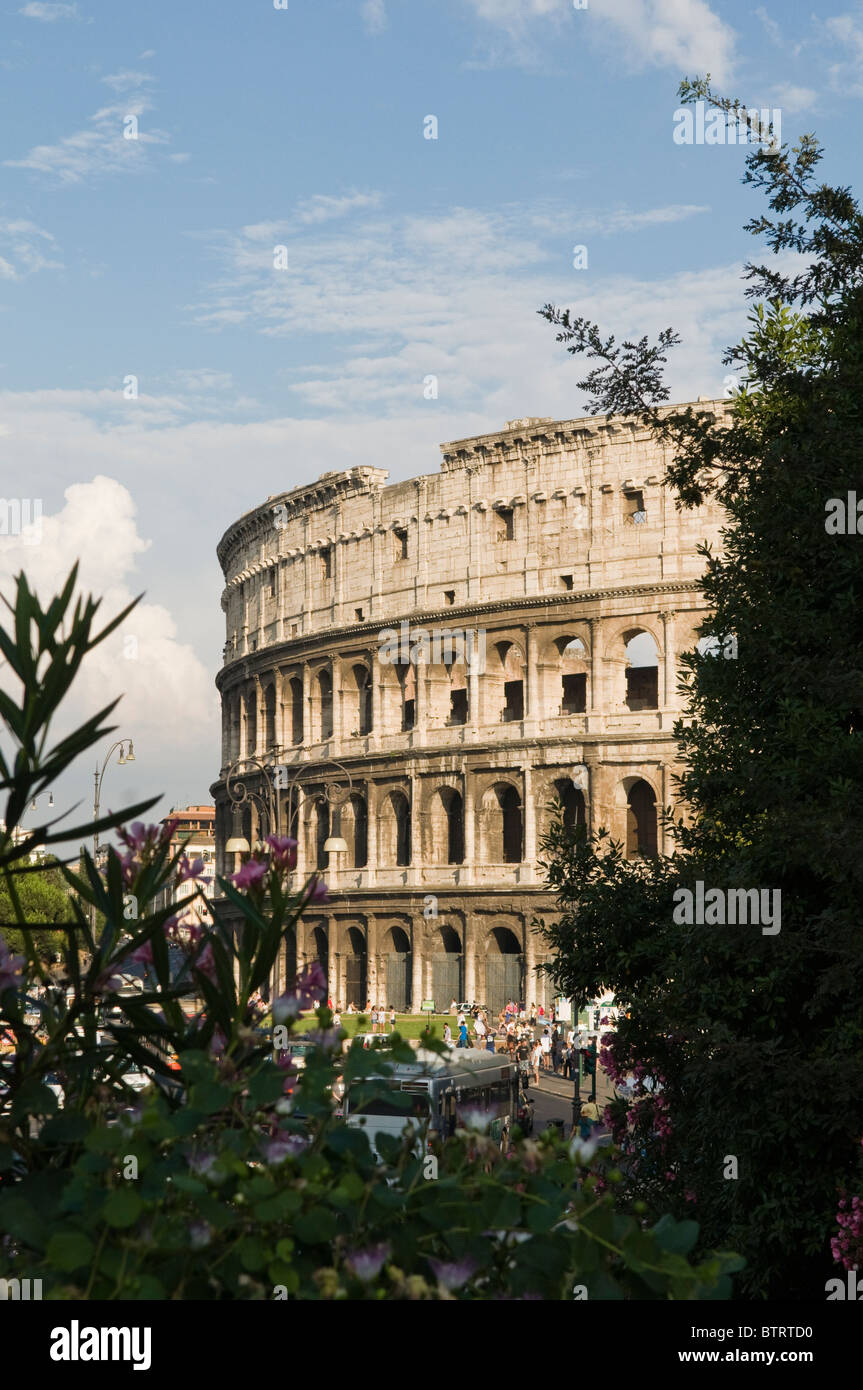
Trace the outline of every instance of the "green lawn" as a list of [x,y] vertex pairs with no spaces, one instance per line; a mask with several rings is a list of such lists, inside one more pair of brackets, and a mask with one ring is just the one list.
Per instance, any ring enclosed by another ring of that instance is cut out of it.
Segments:
[[[456,1021],[455,1017],[434,1015],[396,1014],[396,1030],[405,1038],[418,1038],[428,1029],[438,1038],[442,1037],[445,1023],[449,1022],[455,1041],[457,1034]],[[371,1024],[368,1015],[341,1013],[341,1027],[348,1037],[352,1037],[359,1032],[372,1032]],[[313,1014],[299,1021],[298,1030],[304,1032],[317,1026],[317,1021]],[[385,1029],[389,1033],[389,1021]]]

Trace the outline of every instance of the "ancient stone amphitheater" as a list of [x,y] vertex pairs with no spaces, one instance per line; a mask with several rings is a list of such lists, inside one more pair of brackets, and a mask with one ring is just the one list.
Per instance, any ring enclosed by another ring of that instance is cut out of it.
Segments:
[[[228,637],[217,682],[223,706],[223,767],[214,787],[219,872],[235,867],[224,845],[233,833],[253,841],[270,827],[270,787],[279,831],[299,838],[298,876],[322,869],[332,897],[305,918],[281,965],[283,977],[311,958],[326,964],[333,1000],[419,1009],[422,1000],[474,999],[497,1009],[510,997],[548,1003],[552,988],[537,966],[547,958],[545,940],[533,927],[555,911],[536,861],[552,798],[560,797],[567,820],[607,827],[632,856],[664,851],[660,809],[674,800],[677,656],[696,645],[696,629],[705,616],[698,543],[717,540],[721,517],[713,506],[681,513],[661,481],[668,460],[646,431],[622,418],[518,419],[497,433],[443,444],[440,472],[387,486],[387,471],[366,467],[323,474],[317,482],[272,496],[234,522],[218,545]],[[230,767],[260,799],[235,808],[227,796]],[[718,400],[700,408],[721,413]]]

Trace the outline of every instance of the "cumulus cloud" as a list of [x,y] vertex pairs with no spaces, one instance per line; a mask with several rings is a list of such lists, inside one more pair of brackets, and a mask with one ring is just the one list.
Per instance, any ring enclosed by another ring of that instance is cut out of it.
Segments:
[[[138,761],[151,767],[140,796],[160,792],[160,777],[178,754],[214,764],[217,759],[217,701],[210,673],[190,643],[179,640],[176,621],[166,606],[144,600],[86,659],[63,711],[57,734],[76,726],[119,695],[123,697],[112,718],[124,735],[134,739]],[[91,481],[66,487],[63,505],[53,514],[45,513],[27,535],[0,537],[0,592],[8,596],[13,591],[12,577],[22,568],[43,602],[59,591],[75,560],[80,562],[78,591],[102,598],[96,630],[125,608],[142,586],[133,574],[152,543],[140,536],[132,492],[114,478],[98,474]],[[115,802],[118,806],[135,798],[122,789]]]
[[719,87],[730,79],[733,67],[734,31],[715,14],[706,0],[604,0],[580,13],[574,12],[571,0],[465,0],[471,12],[498,32],[506,42],[493,47],[486,64],[509,60],[529,67],[545,61],[549,42],[557,40],[562,24],[570,22],[570,33],[600,42],[632,70],[656,67],[673,70],[676,75],[710,72]]

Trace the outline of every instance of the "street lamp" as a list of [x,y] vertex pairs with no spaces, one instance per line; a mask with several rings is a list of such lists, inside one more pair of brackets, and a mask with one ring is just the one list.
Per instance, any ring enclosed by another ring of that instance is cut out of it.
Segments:
[[[94,797],[93,810],[94,824],[98,821],[99,815],[101,786],[110,758],[115,751],[119,749],[118,766],[135,761],[133,745],[131,740],[122,739],[112,744],[105,756],[100,770],[98,765],[94,772]],[[93,857],[94,865],[98,872],[98,861],[99,839],[98,829],[94,829],[93,838]],[[95,930],[96,909],[93,905],[91,912],[91,924]]]

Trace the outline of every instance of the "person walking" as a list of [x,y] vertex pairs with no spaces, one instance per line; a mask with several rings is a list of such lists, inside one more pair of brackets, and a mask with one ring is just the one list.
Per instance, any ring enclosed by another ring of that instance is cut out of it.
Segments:
[[542,1051],[540,1042],[536,1040],[531,1051],[531,1063],[534,1075],[534,1084],[538,1086],[539,1082],[539,1075],[541,1063]]
[[541,1063],[543,1070],[548,1070],[551,1052],[551,1038],[549,1029],[545,1028],[540,1040],[541,1052]]
[[395,1009],[391,1005],[390,1012],[390,1031],[394,1033],[396,1026],[396,1013]]
[[457,1048],[467,1048],[469,1044],[466,1022],[464,1021],[464,1017],[462,1014],[462,1021],[459,1025],[459,1030]]
[[443,1041],[448,1044],[452,1044],[452,1032],[449,1023],[445,1022],[443,1030]]

